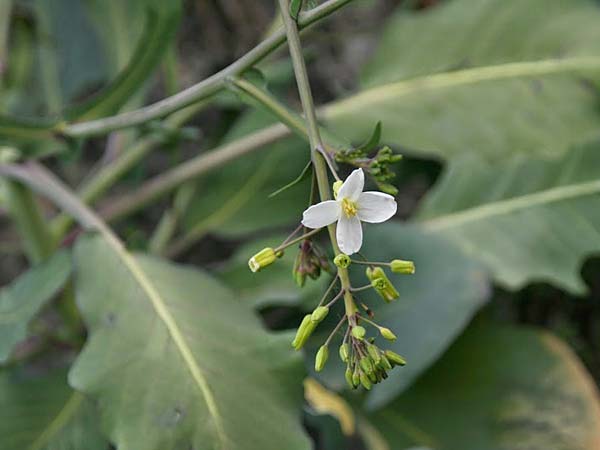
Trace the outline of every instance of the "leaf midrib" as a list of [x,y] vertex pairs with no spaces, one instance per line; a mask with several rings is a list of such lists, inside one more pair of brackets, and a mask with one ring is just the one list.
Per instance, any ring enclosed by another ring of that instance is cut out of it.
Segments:
[[600,180],[589,181],[556,187],[533,193],[472,207],[458,212],[439,216],[433,219],[426,220],[421,222],[426,229],[433,231],[442,231],[493,217],[513,213],[517,211],[562,201],[569,199],[600,193]]
[[112,232],[101,229],[101,233],[106,241],[118,256],[150,300],[158,316],[162,320],[194,379],[203,396],[211,417],[213,419],[218,440],[222,449],[226,448],[226,436],[217,404],[210,387],[180,329],[161,296],[134,258],[125,248],[120,241]]
[[428,90],[442,89],[455,86],[473,84],[490,81],[531,76],[546,75],[577,70],[587,70],[600,69],[600,57],[575,57],[571,58],[560,58],[498,64],[426,75],[404,80],[386,83],[375,87],[369,88],[346,99],[338,101],[323,107],[323,117],[331,119],[355,109],[361,109],[371,104],[390,100],[390,99],[422,92]]

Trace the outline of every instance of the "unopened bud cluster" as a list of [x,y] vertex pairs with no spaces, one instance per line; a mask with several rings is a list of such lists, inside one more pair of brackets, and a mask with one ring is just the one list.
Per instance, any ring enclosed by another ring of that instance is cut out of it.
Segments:
[[320,277],[322,270],[329,272],[331,267],[329,262],[323,251],[321,251],[317,244],[309,239],[302,240],[302,242],[295,260],[292,273],[295,281],[299,287],[303,287],[306,281],[306,278],[316,279]]
[[[382,381],[388,377],[388,372],[396,366],[402,366],[406,364],[405,360],[398,354],[390,350],[381,350],[374,342],[374,338],[366,339],[366,329],[360,325],[353,325],[339,349],[339,355],[342,362],[346,363],[345,379],[350,388],[355,389],[362,385],[365,389],[370,390],[373,385]],[[381,335],[386,339],[392,341],[397,338],[388,328],[378,327]]]

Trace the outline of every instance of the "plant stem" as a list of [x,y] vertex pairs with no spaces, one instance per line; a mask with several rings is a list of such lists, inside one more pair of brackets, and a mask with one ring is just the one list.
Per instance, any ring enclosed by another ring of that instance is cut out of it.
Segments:
[[[289,13],[289,0],[278,0],[286,32],[295,75],[302,105],[308,127],[311,150],[311,157],[314,167],[320,195],[322,201],[330,200],[332,196],[328,178],[326,162],[320,152],[323,147],[321,140],[313,99],[298,32],[298,26]],[[346,316],[351,317],[356,313],[357,309],[351,293],[351,285],[347,269],[338,267],[338,273],[343,291]],[[327,226],[333,250],[336,256],[341,253],[337,243],[336,234],[336,228],[334,224]]]
[[25,251],[30,262],[35,265],[46,259],[51,253],[53,249],[53,244],[52,235],[46,223],[46,220],[41,211],[36,199],[30,189],[22,184],[17,182],[7,182],[7,195],[10,214],[16,225],[16,227],[23,238]]
[[132,212],[140,209],[178,186],[182,183],[208,172],[213,169],[221,166],[227,162],[274,142],[288,134],[288,130],[282,123],[258,131],[243,138],[223,145],[206,154],[202,154],[172,169],[157,176],[145,183],[133,193],[122,195],[115,199],[109,199],[101,209],[102,217],[107,221],[117,220]]
[[[282,30],[278,30],[242,57],[217,73],[191,87],[158,102],[140,109],[97,120],[59,126],[58,131],[68,136],[75,137],[80,137],[104,134],[111,131],[141,124],[151,120],[160,118],[217,93],[224,88],[227,78],[241,74],[271,53],[286,41],[286,33]],[[300,16],[298,23],[301,28],[305,28],[327,16],[351,1],[352,0],[330,0]]]
[[317,228],[319,229],[314,229],[309,232],[302,235],[284,244],[282,244],[275,249],[276,252],[280,251],[301,241],[321,231],[321,228]]
[[[159,133],[157,134],[151,134],[134,144],[128,149],[123,152],[117,159],[110,164],[104,167],[84,184],[78,191],[79,195],[83,202],[88,204],[92,203],[101,196],[150,152],[165,142],[167,138]],[[206,106],[206,102],[199,102],[191,106],[175,113],[165,120],[165,127],[175,129],[180,127]],[[58,239],[62,238],[72,223],[72,218],[63,214],[53,220],[51,225],[54,234]]]

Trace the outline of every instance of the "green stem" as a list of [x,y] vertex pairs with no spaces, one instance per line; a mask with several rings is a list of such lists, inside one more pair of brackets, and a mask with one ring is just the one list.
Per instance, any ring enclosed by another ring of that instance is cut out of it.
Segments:
[[50,255],[53,250],[53,240],[45,218],[42,213],[36,199],[30,189],[22,184],[15,182],[6,182],[7,189],[8,207],[11,216],[15,223],[18,231],[22,236],[24,241],[25,251],[30,262],[35,265],[43,261]]
[[[286,34],[283,30],[278,30],[241,58],[219,72],[189,88],[149,106],[136,110],[101,119],[72,124],[60,125],[57,131],[72,137],[80,137],[104,134],[111,131],[137,125],[163,117],[185,107],[215,94],[225,88],[226,80],[231,77],[239,75],[270,54],[285,42]],[[299,19],[299,27],[305,28],[327,16],[351,1],[352,0],[330,0],[302,15]]]
[[[121,153],[121,155],[112,163],[104,167],[80,188],[78,192],[82,201],[88,204],[92,203],[102,195],[149,153],[164,143],[167,138],[159,133],[149,135]],[[170,116],[165,122],[165,127],[176,129],[180,127],[206,106],[206,102],[199,102]],[[66,215],[62,214],[52,221],[52,227],[54,234],[58,239],[62,238],[72,223],[72,218]]]
[[[315,170],[321,201],[331,200],[332,196],[327,171],[327,164],[320,152],[323,147],[321,140],[312,94],[301,46],[297,24],[289,14],[289,0],[278,0],[286,32],[295,75],[302,105],[308,127],[311,150],[311,157]],[[346,316],[351,317],[356,313],[357,309],[351,293],[351,285],[347,268],[338,268],[338,273],[343,291]],[[336,229],[334,223],[328,227],[331,243],[335,255],[341,254],[336,237]]]
[[275,249],[275,253],[289,247],[315,234],[321,231],[323,229],[319,228],[318,229],[314,229],[307,233],[303,234],[303,235],[296,238],[279,246]]

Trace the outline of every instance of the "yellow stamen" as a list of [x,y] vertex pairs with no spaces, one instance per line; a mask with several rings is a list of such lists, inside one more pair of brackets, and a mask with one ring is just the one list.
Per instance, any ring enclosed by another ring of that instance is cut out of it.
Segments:
[[350,217],[354,217],[357,213],[357,204],[347,198],[343,198],[341,202],[342,210],[345,215],[350,218]]

